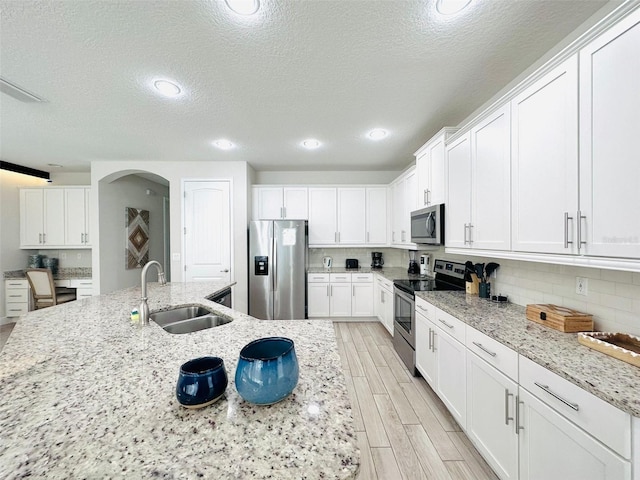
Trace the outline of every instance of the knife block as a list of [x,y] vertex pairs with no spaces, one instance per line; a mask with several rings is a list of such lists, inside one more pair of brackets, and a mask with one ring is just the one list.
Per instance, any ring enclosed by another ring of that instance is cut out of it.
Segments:
[[471,274],[472,282],[466,282],[466,294],[471,295],[478,295],[479,291],[479,280],[476,274],[472,273]]

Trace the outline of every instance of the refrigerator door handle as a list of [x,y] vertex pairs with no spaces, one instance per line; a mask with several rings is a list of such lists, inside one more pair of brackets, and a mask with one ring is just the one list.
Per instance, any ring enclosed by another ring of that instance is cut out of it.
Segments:
[[273,260],[272,265],[272,290],[275,291],[277,290],[277,242],[275,234],[273,237],[273,244],[272,249],[273,247],[272,256]]

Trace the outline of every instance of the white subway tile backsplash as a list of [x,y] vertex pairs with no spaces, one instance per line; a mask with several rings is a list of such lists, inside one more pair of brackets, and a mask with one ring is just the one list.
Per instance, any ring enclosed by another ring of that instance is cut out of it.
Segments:
[[596,279],[590,279],[588,282],[588,292],[595,292],[609,294],[616,294],[616,284],[615,282]]
[[633,283],[633,272],[610,270],[601,270],[601,279],[621,283]]
[[613,308],[619,310],[625,310],[631,312],[633,304],[631,299],[614,295],[600,294],[600,300],[598,303],[606,307]]
[[640,285],[640,273],[635,273],[634,271],[633,276],[633,284],[636,285]]
[[640,285],[636,285],[621,283],[615,283],[615,295],[623,297],[627,297],[632,299],[636,299],[640,298]]

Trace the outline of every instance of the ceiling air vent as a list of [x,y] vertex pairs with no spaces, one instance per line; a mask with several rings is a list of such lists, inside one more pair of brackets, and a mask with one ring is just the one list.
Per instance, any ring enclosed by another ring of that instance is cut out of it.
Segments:
[[25,102],[44,102],[43,99],[31,93],[0,77],[0,91],[20,101]]

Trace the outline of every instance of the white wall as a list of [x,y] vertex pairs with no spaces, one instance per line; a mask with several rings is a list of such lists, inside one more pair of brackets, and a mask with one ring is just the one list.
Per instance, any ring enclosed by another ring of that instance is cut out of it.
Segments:
[[[91,167],[93,205],[98,205],[98,182],[106,177],[115,177],[138,172],[147,172],[160,176],[170,182],[170,239],[172,255],[177,254],[181,260],[171,261],[172,282],[184,281],[182,260],[183,248],[183,202],[182,181],[187,180],[230,180],[232,185],[232,211],[233,259],[232,278],[237,284],[234,288],[234,309],[247,312],[247,290],[248,284],[247,271],[247,224],[248,212],[247,208],[249,195],[247,186],[250,173],[246,162],[196,162],[175,160],[171,162],[126,161],[93,161]],[[93,273],[95,278],[100,276],[102,239],[98,238],[98,244],[93,244]],[[100,224],[98,209],[92,206],[92,226],[97,232]],[[94,290],[97,294],[102,291],[99,281]]]
[[[401,173],[397,171],[289,171],[259,171],[255,173],[255,184],[264,185],[275,184],[273,185],[283,184],[287,185],[296,184],[300,185],[337,184],[381,184],[386,185],[395,179]],[[407,159],[407,163],[415,162],[415,159]]]
[[[26,187],[43,187],[48,184],[45,180],[0,169],[0,272],[17,270],[26,268],[28,261],[28,255],[33,252],[29,250],[23,250],[19,248],[20,241],[19,188]],[[0,323],[4,322],[5,312],[4,283],[0,289]]]
[[53,170],[50,174],[51,181],[51,185],[56,186],[72,186],[81,185],[86,186],[91,184],[91,172],[65,172]]
[[[169,197],[169,188],[158,183],[133,175],[129,175],[110,182],[105,181],[99,182],[99,238],[101,246],[99,260],[101,266],[100,271],[101,293],[106,293],[140,284],[141,269],[127,269],[125,265],[126,261],[126,218],[125,209],[129,207],[148,210],[150,215],[149,222],[149,259],[163,262],[164,239],[163,234],[163,197]],[[148,281],[158,281],[155,269],[149,272]],[[152,191],[152,195],[147,195],[147,189]]]

